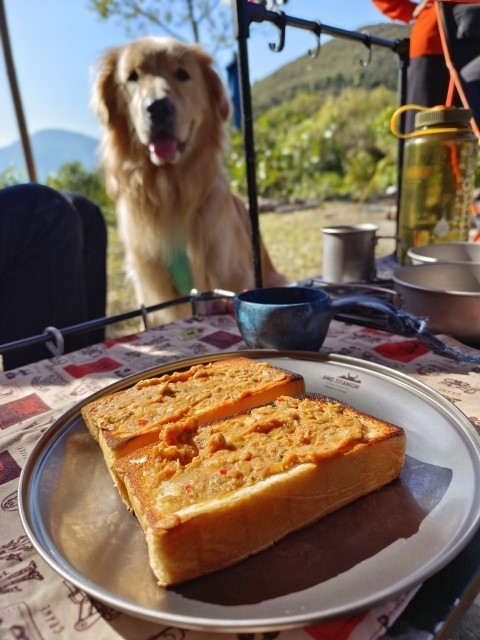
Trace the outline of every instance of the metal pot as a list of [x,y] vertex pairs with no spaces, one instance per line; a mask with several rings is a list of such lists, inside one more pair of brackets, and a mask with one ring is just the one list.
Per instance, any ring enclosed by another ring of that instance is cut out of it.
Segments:
[[429,244],[410,248],[407,253],[413,265],[439,262],[443,262],[465,264],[476,264],[480,265],[480,243],[466,242],[454,242],[450,243]]
[[393,275],[394,287],[400,297],[400,308],[416,316],[428,318],[428,328],[431,332],[447,334],[464,342],[480,344],[480,265],[471,264],[439,263],[401,267]]

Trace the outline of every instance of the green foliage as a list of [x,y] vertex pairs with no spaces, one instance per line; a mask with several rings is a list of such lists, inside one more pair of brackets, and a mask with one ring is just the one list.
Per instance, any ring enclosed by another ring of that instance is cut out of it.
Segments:
[[28,181],[24,173],[12,165],[0,173],[0,188],[3,188],[23,183]]
[[109,226],[115,224],[115,216],[113,203],[107,195],[105,191],[103,174],[101,170],[97,170],[93,172],[89,172],[78,162],[64,164],[59,170],[57,175],[48,177],[47,181],[47,185],[59,191],[66,192],[74,192],[82,195],[90,199],[99,205]]
[[152,34],[159,30],[163,35],[167,35],[183,40],[202,43],[212,54],[219,49],[230,47],[233,43],[233,34],[231,14],[231,8],[221,3],[217,0],[175,0],[175,4],[170,0],[121,0],[89,0],[87,6],[104,20],[114,19],[123,24],[127,33],[132,36],[147,33]]
[[[317,98],[309,94],[299,94],[292,100],[273,107],[258,117],[254,124],[258,194],[266,198],[280,198],[321,199],[334,196],[361,198],[385,190],[387,186],[396,183],[396,165],[397,141],[390,132],[389,122],[396,105],[396,94],[387,88],[379,87],[372,90],[351,88],[343,90],[339,95]],[[242,134],[237,131],[233,133],[231,153],[228,158],[228,171],[235,189],[245,194],[245,169]]]

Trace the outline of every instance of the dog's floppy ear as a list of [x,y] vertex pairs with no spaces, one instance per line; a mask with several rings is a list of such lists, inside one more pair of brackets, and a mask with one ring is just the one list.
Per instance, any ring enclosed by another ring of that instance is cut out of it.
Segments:
[[93,86],[91,105],[95,112],[101,124],[107,126],[114,120],[117,109],[117,97],[115,89],[115,73],[120,52],[120,48],[112,48],[103,55],[98,62],[96,70],[96,74]]
[[223,84],[220,78],[213,68],[213,59],[198,45],[193,45],[193,49],[202,69],[209,92],[210,97],[213,103],[213,107],[221,120],[226,121],[230,115],[231,109],[229,100]]

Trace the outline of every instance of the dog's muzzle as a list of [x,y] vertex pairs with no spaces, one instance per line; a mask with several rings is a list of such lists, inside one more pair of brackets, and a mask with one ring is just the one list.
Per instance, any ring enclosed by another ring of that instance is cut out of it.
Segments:
[[146,108],[150,124],[150,141],[148,146],[150,154],[151,161],[156,164],[160,164],[173,161],[177,152],[179,146],[179,142],[173,133],[175,129],[175,108],[169,97],[154,99]]

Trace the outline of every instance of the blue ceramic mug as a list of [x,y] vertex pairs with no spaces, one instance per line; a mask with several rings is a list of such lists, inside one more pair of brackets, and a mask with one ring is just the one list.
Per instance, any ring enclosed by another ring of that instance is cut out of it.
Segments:
[[388,303],[384,303],[377,299],[364,296],[353,296],[333,301],[325,291],[304,287],[290,287],[262,288],[245,291],[236,295],[234,302],[234,314],[242,337],[250,348],[262,348],[292,350],[313,351],[319,350],[324,341],[332,318],[343,309],[355,307],[366,307],[385,313],[391,321],[392,331],[401,326],[398,320],[396,308]]

